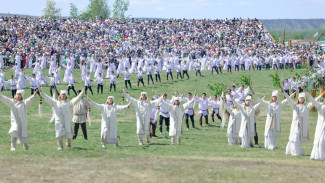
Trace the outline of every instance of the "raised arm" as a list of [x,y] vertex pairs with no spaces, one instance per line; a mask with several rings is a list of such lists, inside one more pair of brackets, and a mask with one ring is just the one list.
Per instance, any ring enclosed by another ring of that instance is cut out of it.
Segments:
[[255,97],[257,101],[260,101],[258,102],[267,107],[268,106],[268,102],[264,100],[259,98],[255,93],[254,96]]
[[94,102],[88,98],[88,101],[90,105],[91,105],[98,110],[103,111],[104,109],[104,104],[99,104]]
[[2,102],[9,107],[14,103],[13,100],[14,99],[11,99],[5,96],[0,94],[0,101]]
[[292,98],[289,96],[288,95],[286,92],[283,92],[285,97],[293,109],[295,105],[296,105]]
[[158,104],[162,102],[163,96],[165,93],[162,95],[157,99],[153,101],[150,101],[151,107],[152,108],[158,106]]
[[129,94],[127,94],[124,90],[123,88],[122,91],[124,95],[127,99],[127,100],[133,104],[134,105],[136,105],[138,101],[138,100],[135,99],[129,96]]
[[117,112],[119,112],[128,108],[129,108],[132,103],[131,102],[127,105],[117,105]]
[[36,97],[36,95],[38,91],[35,91],[33,95],[28,98],[24,100],[26,107],[28,107],[35,101]]
[[243,109],[242,105],[237,102],[236,100],[232,100],[235,105],[236,105],[238,109],[243,110]]
[[193,103],[198,99],[192,99],[191,101],[184,104],[183,105],[183,106],[185,110]]
[[49,104],[49,105],[53,107],[56,101],[56,100],[48,96],[43,90],[39,88],[40,93],[43,98],[44,98],[45,102]]
[[165,102],[166,101],[161,101],[162,106],[168,110],[169,112],[172,111],[172,105]]
[[314,105],[317,109],[322,106],[321,105],[321,104],[310,95],[310,93],[305,91],[307,97],[310,101],[312,105]]
[[84,93],[84,90],[81,91],[81,92],[77,97],[73,98],[70,102],[70,107],[72,107],[80,101]]

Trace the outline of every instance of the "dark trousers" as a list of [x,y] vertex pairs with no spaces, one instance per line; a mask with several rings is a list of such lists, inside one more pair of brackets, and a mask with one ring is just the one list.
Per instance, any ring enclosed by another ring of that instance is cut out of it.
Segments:
[[216,66],[213,66],[211,71],[212,71],[211,73],[213,74],[213,70],[214,70],[218,73],[216,74],[219,74],[219,72]]
[[88,88],[91,92],[93,96],[93,92],[91,86],[89,85],[90,86],[85,86],[85,94],[87,94],[87,93]]
[[[53,89],[56,93],[58,97],[59,95],[59,91],[58,93],[57,89],[55,85],[51,86],[50,87],[50,93],[52,97],[53,95]],[[31,89],[33,91],[31,91],[32,93],[33,95],[35,90]]]
[[202,76],[200,70],[196,70],[196,77],[199,72],[200,76]]
[[168,118],[170,117],[166,118],[160,115],[159,118],[159,129],[160,133],[162,133],[163,125],[163,121],[165,120],[166,131],[169,132],[170,118]]
[[17,90],[18,89],[13,89],[11,90],[12,96],[12,98],[14,98],[16,94]]
[[215,122],[214,119],[214,115],[216,115],[219,120],[222,121],[221,116],[220,117],[219,113],[215,113],[215,112],[213,109],[211,116],[213,122]]
[[148,74],[150,75],[147,75],[147,81],[149,86],[149,82],[151,79],[153,85],[154,83],[153,79],[152,74]]
[[[296,92],[296,90],[292,89],[291,91],[292,93]],[[296,98],[296,94],[295,93],[294,98]],[[289,95],[289,94],[288,93],[288,95]]]
[[255,136],[254,137],[255,145],[258,145],[258,135],[256,129],[256,121],[254,125],[255,131]]
[[239,71],[239,65],[235,65],[235,72],[236,70]]
[[138,81],[137,86],[139,87],[140,82],[144,85],[142,86],[146,86],[144,84],[143,78],[138,78]]
[[201,127],[202,125],[202,120],[203,116],[205,119],[205,123],[208,124],[209,124],[208,121],[208,115],[206,115],[200,114],[199,117],[199,122]]
[[110,91],[111,93],[112,87],[114,87],[114,91],[116,91],[116,84],[114,83],[110,83]]
[[290,97],[290,91],[288,90],[284,90],[284,92],[286,92]]
[[101,94],[103,94],[103,84],[98,84],[97,87],[97,93],[99,93],[99,89],[101,89]]
[[156,74],[155,73],[155,78],[156,82],[158,82],[158,78],[160,83],[161,81],[160,73]]
[[189,128],[189,117],[192,123],[192,127],[195,128],[194,119],[194,115],[190,115],[185,113],[185,120],[187,128]]
[[222,74],[222,68],[220,67],[218,67],[221,74]]
[[241,70],[245,70],[245,65],[243,64],[241,64]]
[[183,78],[181,72],[177,72],[177,79],[178,79],[179,75],[182,80]]
[[132,90],[132,88],[130,80],[125,80],[125,86],[127,90],[128,88],[127,84],[129,84],[129,86]]
[[273,67],[277,69],[278,71],[278,67],[277,64],[273,64]]
[[257,70],[261,70],[261,65],[257,65]]
[[151,123],[150,121],[150,125],[152,130],[150,134],[150,137],[157,137],[155,131],[156,133],[156,125],[158,124],[154,123]]
[[231,65],[228,65],[227,68],[227,72],[232,72],[231,69]]
[[183,79],[185,74],[186,74],[189,80],[188,70],[187,72],[187,70],[183,70]]
[[[33,95],[35,91],[35,89],[31,88],[31,95]],[[53,97],[52,92],[52,88],[50,88],[51,97],[52,95]]]
[[266,64],[266,70],[270,70],[270,64]]
[[70,90],[72,90],[75,94],[77,97],[77,93],[73,85],[72,86],[68,86],[68,95],[70,95]]
[[82,131],[83,131],[84,139],[88,140],[87,135],[86,123],[76,123],[74,125],[74,130],[73,139],[76,139],[78,133],[79,125],[80,124]]
[[173,81],[173,77],[172,72],[167,72],[167,81],[168,79],[169,74],[170,75]]

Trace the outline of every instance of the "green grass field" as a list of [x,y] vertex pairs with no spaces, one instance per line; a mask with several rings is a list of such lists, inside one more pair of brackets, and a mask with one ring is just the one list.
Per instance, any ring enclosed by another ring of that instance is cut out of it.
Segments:
[[[219,121],[212,123],[210,118],[211,126],[198,127],[198,115],[194,116],[197,128],[186,131],[184,121],[183,128],[183,137],[181,145],[171,145],[169,137],[164,128],[163,134],[157,138],[153,138],[150,145],[139,146],[136,135],[136,123],[134,106],[118,115],[118,130],[121,136],[118,149],[111,145],[104,149],[100,145],[100,113],[92,108],[92,126],[87,125],[89,140],[84,140],[80,128],[77,139],[72,142],[72,148],[57,152],[57,142],[55,137],[54,124],[47,125],[52,113],[48,104],[43,104],[43,117],[38,116],[38,102],[35,102],[28,110],[28,126],[30,146],[29,151],[24,151],[22,145],[18,144],[16,152],[10,152],[10,137],[8,133],[10,126],[10,110],[4,104],[0,103],[0,182],[296,182],[325,182],[325,165],[323,161],[313,161],[309,159],[312,148],[312,144],[316,123],[317,113],[311,112],[309,124],[310,141],[303,145],[305,156],[299,157],[285,156],[285,148],[288,140],[292,111],[289,105],[285,106],[281,120],[282,136],[276,139],[279,148],[274,150],[264,149],[264,125],[266,117],[265,107],[261,107],[262,112],[257,119],[257,129],[259,136],[260,147],[244,149],[239,146],[227,146],[226,128],[221,130]],[[203,92],[210,93],[207,85],[219,81],[231,86],[233,80],[240,83],[240,73],[249,73],[252,77],[253,87],[258,96],[262,97],[267,92],[269,100],[273,88],[269,75],[275,71],[247,71],[233,74],[213,75],[208,71],[203,73],[204,77],[195,77],[194,72],[190,72],[190,79],[166,81],[165,72],[162,73],[162,83],[137,88],[135,74],[131,78],[134,89],[128,91],[131,96],[137,98],[141,91],[147,91],[150,98],[152,89],[159,93],[167,91],[169,98],[176,89],[181,93],[197,90],[199,94]],[[124,80],[121,76],[117,82],[117,92],[109,93],[109,81],[105,79],[104,94],[90,96],[91,99],[99,103],[104,103],[108,95],[114,95],[118,104],[122,104],[122,95],[120,91],[124,86]],[[76,81],[76,89],[82,89],[84,86],[78,69],[75,73]],[[289,77],[291,73],[284,71],[279,71],[280,76]],[[67,84],[58,85],[58,89],[67,89]],[[11,96],[10,91],[5,91],[0,94]],[[43,87],[44,91],[49,94],[49,87]],[[10,78],[9,70],[6,74],[6,79]],[[30,92],[29,87],[25,94],[25,98]],[[30,76],[31,70],[24,70]],[[93,91],[97,86],[93,84]],[[280,99],[284,98],[281,93]]]

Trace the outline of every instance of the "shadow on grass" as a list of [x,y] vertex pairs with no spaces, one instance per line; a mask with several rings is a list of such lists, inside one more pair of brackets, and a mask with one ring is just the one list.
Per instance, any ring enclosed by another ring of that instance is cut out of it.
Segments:
[[71,148],[74,150],[82,150],[86,151],[91,150],[95,150],[91,148],[90,148],[76,147]]

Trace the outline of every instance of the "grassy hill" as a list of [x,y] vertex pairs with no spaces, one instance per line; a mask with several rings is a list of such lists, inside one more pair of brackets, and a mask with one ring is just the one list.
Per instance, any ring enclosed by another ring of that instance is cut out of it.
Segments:
[[[135,111],[133,107],[118,115],[118,130],[121,136],[118,149],[109,144],[107,149],[102,148],[100,142],[100,113],[92,108],[92,125],[88,127],[89,140],[85,142],[80,131],[78,138],[72,142],[72,148],[57,152],[57,143],[55,137],[54,124],[47,124],[51,116],[51,111],[48,105],[44,104],[44,117],[38,117],[38,105],[36,101],[28,111],[28,125],[30,145],[30,151],[23,151],[22,145],[17,145],[17,152],[10,152],[10,139],[8,132],[10,125],[10,109],[1,102],[0,107],[0,174],[2,182],[262,182],[324,182],[325,164],[320,161],[310,161],[309,156],[312,149],[312,143],[316,124],[317,114],[313,112],[310,116],[309,129],[311,140],[303,145],[306,156],[297,157],[285,156],[285,149],[288,139],[291,122],[292,110],[288,105],[284,107],[281,124],[282,136],[276,140],[279,148],[274,150],[264,150],[264,127],[266,116],[265,107],[261,107],[262,112],[257,119],[257,129],[259,136],[260,146],[248,149],[242,149],[239,145],[231,146],[227,145],[226,128],[221,130],[219,121],[212,123],[209,115],[211,126],[198,127],[198,115],[195,116],[196,129],[187,130],[183,127],[183,139],[181,145],[172,145],[164,127],[163,134],[156,138],[151,139],[151,145],[138,146],[136,134],[136,126]],[[204,77],[195,77],[193,72],[190,72],[190,79],[165,81],[165,72],[162,73],[163,79],[162,83],[139,88],[135,86],[136,77],[132,74],[131,79],[134,89],[127,92],[136,99],[142,91],[147,91],[151,97],[151,91],[155,90],[157,94],[166,91],[170,97],[175,90],[185,93],[196,90],[200,94],[204,92],[211,93],[206,85],[220,81],[230,86],[234,80],[239,83],[240,73],[213,75],[208,71],[203,72]],[[253,86],[258,96],[262,96],[267,92],[269,100],[273,89],[271,81],[268,75],[275,71],[244,71],[252,76]],[[116,99],[116,103],[121,104],[122,95],[119,91],[124,87],[124,80],[120,77],[117,82],[117,92],[108,93],[108,80],[105,80],[105,94],[95,94],[89,98],[99,103],[104,103],[108,95],[113,95]],[[83,83],[80,79],[80,71],[75,71],[76,81],[76,88],[83,88]],[[288,77],[290,73],[282,70],[279,76]],[[66,89],[67,85],[59,85],[58,89]],[[10,97],[10,91],[0,93]],[[43,87],[44,91],[49,94],[49,87]],[[29,75],[32,70],[25,70]],[[11,73],[6,72],[6,79]],[[283,99],[282,94],[279,99]],[[199,111],[196,106],[195,111]]]
[[288,30],[303,31],[310,30],[325,29],[325,19],[271,19],[267,20],[260,20],[268,30],[284,30],[282,29]]

